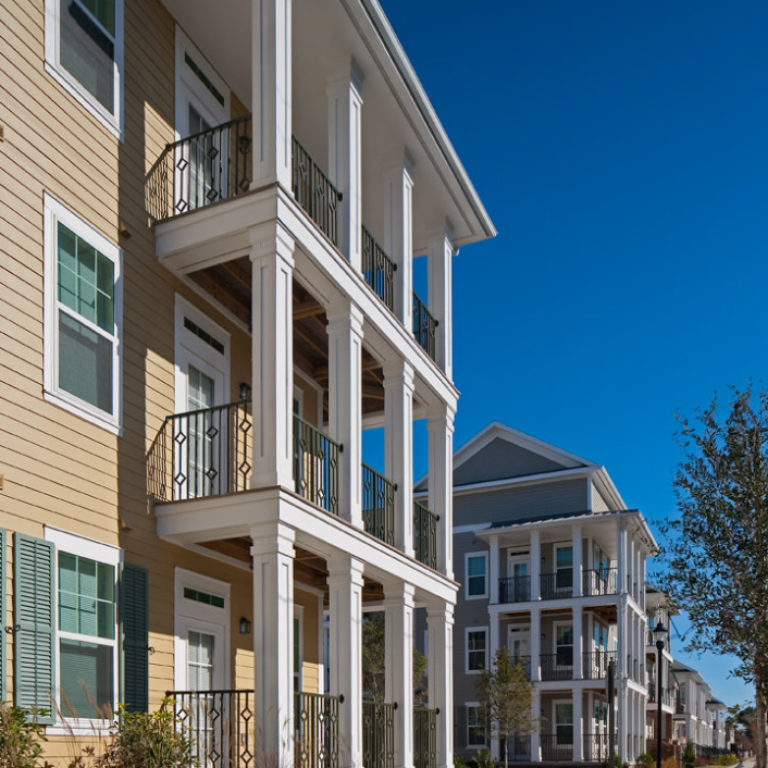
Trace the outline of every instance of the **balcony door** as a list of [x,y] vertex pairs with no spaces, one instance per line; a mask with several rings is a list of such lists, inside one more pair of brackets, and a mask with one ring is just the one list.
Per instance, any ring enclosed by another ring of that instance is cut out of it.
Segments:
[[507,572],[509,577],[506,602],[522,602],[530,600],[530,562],[528,554],[510,552],[508,555],[508,567]]
[[526,673],[530,675],[530,628],[527,626],[518,626],[510,625],[508,631],[508,646],[513,662],[521,662],[525,667]]

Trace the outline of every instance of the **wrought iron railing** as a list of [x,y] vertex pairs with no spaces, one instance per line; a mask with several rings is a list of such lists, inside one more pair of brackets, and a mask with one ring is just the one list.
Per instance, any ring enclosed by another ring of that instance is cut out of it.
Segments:
[[296,692],[294,702],[294,719],[295,723],[294,742],[294,768],[338,768],[339,761],[338,738],[338,717],[339,697],[312,693]]
[[582,576],[582,591],[585,596],[602,595],[612,595],[617,593],[617,568],[602,568],[600,569],[591,569],[583,571]]
[[436,764],[437,743],[436,734],[436,720],[438,713],[437,709],[420,708],[416,707],[413,713],[414,718],[413,725],[413,752],[414,768],[435,768]]
[[437,569],[437,531],[439,516],[433,513],[425,506],[415,501],[414,506],[414,547],[416,559],[434,569]]
[[596,733],[583,733],[583,760],[586,762],[603,762],[608,760],[609,744],[609,736],[607,732],[600,732]]
[[572,577],[572,571],[562,570],[554,573],[541,574],[540,579],[540,595],[542,600],[555,599],[572,596],[573,592]]
[[499,579],[499,599],[500,603],[507,603],[524,602],[530,600],[531,589],[530,576],[516,576],[518,577],[504,578]]
[[614,651],[600,650],[583,654],[583,678],[589,680],[601,680],[606,678],[610,661],[616,661],[616,654]]
[[292,191],[297,201],[323,232],[334,244],[338,244],[337,215],[337,207],[342,197],[321,169],[295,137],[292,139]]
[[572,649],[561,648],[560,653],[550,654],[543,654],[540,656],[541,668],[541,680],[569,680],[573,679],[573,658]]
[[573,751],[572,736],[570,742],[561,735],[558,739],[558,734],[540,734],[540,741],[542,757],[542,761],[550,761],[554,762],[561,761],[572,761],[573,757]]
[[435,360],[436,350],[436,330],[438,322],[429,311],[426,305],[421,300],[415,292],[413,294],[413,307],[412,311],[413,317],[413,333],[417,341],[432,359]]
[[366,464],[362,462],[362,513],[365,530],[382,541],[394,546],[395,540],[395,501],[396,485]]
[[530,736],[512,736],[507,741],[507,752],[509,762],[527,762],[531,761],[531,753]]
[[310,423],[294,415],[293,449],[294,453],[294,479],[296,492],[312,503],[333,514],[338,514],[338,476],[339,456],[342,446],[331,439]]
[[256,739],[255,724],[254,694],[252,690],[213,690],[209,691],[167,691],[166,696],[174,714],[173,723],[174,731],[192,743],[190,767],[205,766],[209,768],[257,768],[260,762],[259,745]]
[[[665,688],[667,689],[662,689],[662,705],[664,706],[673,707],[675,700],[675,693],[674,689]],[[657,685],[655,680],[651,680],[648,684],[647,688],[648,694],[648,704],[655,704],[657,700]]]
[[367,768],[394,768],[394,704],[381,702],[363,701],[363,765]]
[[245,193],[249,190],[252,174],[252,135],[251,116],[244,116],[202,131],[168,144],[147,175],[145,187],[147,213],[155,221],[163,221],[192,210]]
[[147,453],[147,482],[149,495],[160,501],[182,500],[238,492],[247,490],[251,469],[251,416],[249,412],[249,401],[242,400],[233,403],[167,416]]
[[396,264],[389,258],[385,251],[381,248],[367,229],[362,226],[362,252],[361,267],[364,278],[373,290],[382,300],[390,310],[394,310],[394,273],[397,268]]

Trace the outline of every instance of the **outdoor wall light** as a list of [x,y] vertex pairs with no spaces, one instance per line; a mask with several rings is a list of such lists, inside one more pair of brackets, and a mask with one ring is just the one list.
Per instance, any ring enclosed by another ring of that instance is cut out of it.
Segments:
[[251,390],[251,386],[246,382],[240,382],[239,389],[240,399],[244,401],[250,399]]
[[241,617],[239,627],[240,634],[250,634],[251,630],[251,621],[244,617]]

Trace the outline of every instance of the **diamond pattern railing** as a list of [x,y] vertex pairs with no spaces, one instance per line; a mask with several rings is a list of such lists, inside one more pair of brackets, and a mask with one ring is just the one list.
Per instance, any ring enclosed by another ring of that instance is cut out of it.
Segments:
[[338,244],[337,209],[342,196],[304,147],[293,136],[292,145],[292,191],[298,203],[313,220],[325,235],[337,246]]
[[395,501],[396,485],[366,464],[362,462],[362,513],[365,530],[382,541],[393,546],[395,542]]
[[295,768],[338,768],[339,761],[338,748],[338,717],[339,697],[305,692],[295,692],[295,703],[294,764]]
[[343,447],[331,439],[310,423],[294,415],[293,449],[294,453],[294,479],[296,492],[312,503],[333,514],[338,514],[338,484],[339,454]]
[[437,741],[436,734],[436,718],[438,714],[438,709],[417,708],[413,712],[414,719],[413,724],[413,756],[414,768],[435,768],[436,764]]
[[394,704],[381,702],[363,701],[363,765],[367,768],[394,768]]
[[414,500],[414,515],[413,519],[414,531],[413,535],[415,555],[416,559],[433,569],[437,569],[437,532],[439,516],[433,513],[426,507]]

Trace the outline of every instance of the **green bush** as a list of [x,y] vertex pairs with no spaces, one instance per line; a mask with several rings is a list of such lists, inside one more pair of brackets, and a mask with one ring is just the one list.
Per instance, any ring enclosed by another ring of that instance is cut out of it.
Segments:
[[51,768],[51,764],[42,759],[42,742],[46,740],[43,726],[36,721],[35,714],[44,716],[49,713],[41,710],[36,713],[21,707],[9,706],[0,703],[0,765],[4,768]]
[[694,744],[692,741],[688,741],[685,746],[682,756],[682,761],[684,768],[694,768],[696,761],[696,752]]
[[638,755],[636,759],[636,763],[644,768],[652,768],[655,762],[653,756],[646,752],[645,752]]

